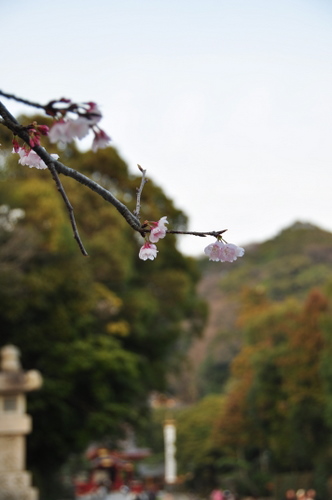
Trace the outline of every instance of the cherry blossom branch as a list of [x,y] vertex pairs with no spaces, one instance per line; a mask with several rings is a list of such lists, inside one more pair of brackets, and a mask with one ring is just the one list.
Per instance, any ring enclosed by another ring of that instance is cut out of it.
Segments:
[[102,116],[98,110],[94,110],[95,106],[90,106],[95,104],[93,103],[86,103],[83,105],[79,105],[76,103],[71,102],[71,100],[66,98],[61,98],[57,100],[50,100],[47,104],[43,105],[29,100],[18,97],[13,94],[6,93],[0,90],[0,95],[8,99],[11,99],[29,106],[34,107],[38,109],[42,109],[47,115],[54,117],[64,116],[69,112],[77,114],[79,116],[83,116],[88,119],[91,118],[91,119]]
[[[54,165],[56,172],[71,177],[80,183],[88,187],[113,205],[125,219],[134,230],[144,234],[148,234],[151,230],[142,226],[138,218],[140,211],[140,202],[143,189],[147,181],[146,174],[146,170],[139,166],[138,167],[142,173],[142,178],[140,186],[137,191],[137,199],[136,208],[133,213],[109,191],[105,189],[97,183],[79,172],[65,165],[58,161],[56,161],[49,155],[45,149],[40,146],[34,146],[33,150],[44,160],[47,165]],[[29,137],[27,133],[24,129],[9,112],[0,101],[0,113],[5,120],[4,124],[8,126],[13,132],[29,144]],[[167,233],[174,234],[192,235],[201,237],[210,236],[218,237],[227,230],[226,229],[218,231],[195,232],[185,231],[167,230]],[[7,119],[9,122],[7,125]]]
[[[137,217],[134,216],[126,206],[122,203],[109,191],[105,189],[94,181],[79,172],[64,165],[60,162],[55,160],[45,149],[38,145],[32,148],[46,164],[50,170],[56,183],[58,189],[65,202],[68,211],[74,234],[74,237],[78,243],[83,255],[87,255],[78,233],[73,210],[68,198],[57,174],[61,173],[88,187],[113,205],[125,219],[134,230],[141,232],[141,224]],[[0,101],[0,114],[3,118],[2,124],[8,128],[16,135],[29,145],[30,138],[26,128],[21,126]]]
[[81,184],[87,187],[98,194],[100,196],[113,205],[133,229],[139,232],[142,230],[140,222],[129,209],[110,192],[83,174],[65,165],[58,161],[55,161],[40,145],[33,148],[46,164],[53,163],[57,172],[72,178]]
[[[74,237],[78,244],[81,251],[84,256],[88,256],[81,239],[77,227],[73,208],[67,196],[59,177],[54,164],[54,161],[50,155],[48,155],[49,157],[45,159],[54,181],[64,201],[68,211]],[[0,104],[0,111],[5,121],[8,120],[12,131],[16,130],[19,136],[20,133],[21,138],[29,143],[30,138],[27,132],[21,127],[13,116],[6,109],[4,110],[1,101]],[[36,146],[37,152],[38,155],[38,149],[44,150],[40,146]]]
[[[80,139],[84,137],[91,131],[95,134],[91,150],[107,147],[111,139],[99,126],[102,115],[96,103],[88,102],[77,104],[68,99],[54,100],[43,106],[28,100],[19,98],[12,94],[5,93],[0,90],[0,95],[43,110],[54,118],[55,122],[50,130],[47,125],[40,125],[35,121],[27,126],[21,126],[0,101],[0,123],[13,132],[14,136],[13,144],[15,153],[20,155],[19,163],[41,169],[49,169],[58,190],[63,199],[67,209],[75,238],[83,255],[88,255],[80,238],[75,220],[73,208],[60,181],[59,174],[65,175],[84,185],[112,204],[134,230],[140,233],[145,240],[144,245],[140,248],[139,257],[143,260],[153,260],[157,255],[158,251],[155,243],[169,234],[175,234],[190,235],[202,237],[211,236],[216,238],[215,242],[207,246],[204,250],[211,260],[225,262],[232,262],[244,254],[244,249],[233,244],[226,243],[222,236],[227,230],[211,231],[204,232],[172,230],[166,228],[167,220],[166,215],[158,221],[145,221],[141,224],[140,219],[141,197],[144,186],[147,182],[146,171],[139,164],[138,167],[142,174],[141,185],[137,189],[136,209],[132,212],[110,192],[83,174],[57,161],[58,155],[50,155],[40,144],[41,135],[47,135],[51,143],[59,142],[66,144],[76,138]],[[79,116],[74,120],[67,117],[71,112]],[[20,138],[26,145],[20,146],[16,138]]]
[[[198,236],[200,237],[213,236],[217,238],[221,236],[227,229],[217,231],[197,232],[174,230],[165,230],[165,234],[177,234]],[[139,170],[141,171],[142,175],[141,183],[139,188],[137,188],[137,195],[136,208],[133,213],[138,219],[140,212],[140,206],[141,196],[144,186],[148,181],[146,177],[146,170],[139,165],[137,165]],[[143,236],[146,234],[151,233],[152,229],[147,227],[147,220],[142,226],[140,231]]]

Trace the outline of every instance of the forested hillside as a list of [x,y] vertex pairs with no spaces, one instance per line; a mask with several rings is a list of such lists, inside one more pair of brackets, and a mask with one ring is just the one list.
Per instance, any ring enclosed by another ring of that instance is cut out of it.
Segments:
[[190,351],[192,378],[186,372],[187,389],[181,386],[185,408],[173,412],[178,424],[178,453],[181,472],[191,470],[189,484],[206,492],[212,483],[237,490],[241,494],[283,497],[287,488],[316,488],[321,498],[332,498],[332,492],[329,488],[332,463],[332,375],[331,367],[332,343],[332,234],[310,224],[297,222],[269,241],[247,247],[245,258],[230,265],[220,265],[217,269],[213,263],[200,261],[203,277],[199,285],[200,295],[208,301],[209,315],[203,337],[194,342]]
[[[332,234],[306,222],[296,222],[291,226],[286,228],[270,240],[262,243],[247,245],[245,257],[231,264],[225,263],[218,265],[203,258],[200,262],[202,277],[199,284],[199,292],[202,298],[207,301],[209,310],[208,320],[202,337],[194,341],[190,351],[191,365],[196,375],[188,378],[187,390],[182,394],[185,400],[192,401],[196,398],[211,392],[219,392],[221,386],[227,379],[229,372],[229,363],[242,344],[242,334],[238,321],[239,312],[252,295],[261,296],[272,302],[280,302],[291,297],[302,301],[313,287],[323,287],[332,280]],[[251,310],[253,304],[249,303],[245,306]]]

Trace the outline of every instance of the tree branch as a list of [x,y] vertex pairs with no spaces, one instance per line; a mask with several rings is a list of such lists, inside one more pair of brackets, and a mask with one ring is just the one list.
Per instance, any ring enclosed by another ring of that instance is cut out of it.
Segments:
[[136,208],[134,212],[134,215],[139,219],[140,212],[140,208],[141,196],[145,183],[149,181],[148,180],[146,177],[146,170],[144,169],[139,165],[137,165],[142,174],[142,176],[141,183],[139,188],[137,188],[137,195]]
[[[137,190],[137,195],[136,208],[133,213],[109,191],[104,188],[83,174],[67,166],[56,160],[41,146],[34,146],[32,148],[46,164],[49,169],[68,210],[74,236],[83,254],[88,255],[80,238],[75,221],[73,208],[67,196],[59,178],[58,173],[72,178],[81,184],[87,187],[112,204],[132,228],[143,236],[152,230],[141,224],[139,219],[140,211],[141,196],[144,186],[147,182],[146,171],[138,165],[139,170],[142,172],[142,178],[140,186]],[[19,124],[15,118],[10,113],[4,105],[0,102],[0,114],[3,119],[0,123],[5,126],[30,146],[29,135],[26,128]],[[167,230],[167,234],[173,234],[192,235],[201,237],[212,236],[219,238],[227,229],[216,231],[197,232],[187,231]],[[19,102],[45,110],[45,106],[40,105],[27,100],[18,98],[14,95],[5,93],[0,90],[0,95]]]
[[169,234],[175,234],[190,235],[197,236],[201,237],[212,236],[217,238],[227,231],[227,229],[223,229],[223,230],[216,231],[198,232],[183,231],[171,230],[167,230],[166,233]]
[[[72,178],[78,182],[86,186],[98,194],[115,207],[133,229],[141,233],[141,225],[139,219],[121,202],[110,192],[83,174],[65,165],[58,161],[55,161],[47,151],[40,146],[34,146],[33,149],[47,165],[53,164],[57,172]],[[3,124],[8,128],[16,135],[29,145],[29,135],[24,129],[9,112],[5,106],[0,101],[0,113],[4,119]]]
[[84,247],[78,231],[74,214],[74,211],[60,180],[54,164],[54,163],[49,162],[48,167],[56,184],[57,188],[61,195],[64,201],[68,211],[70,220],[72,226],[74,237],[78,244],[81,251],[84,256],[88,256],[88,254]]
[[13,94],[9,94],[4,92],[0,90],[0,95],[4,96],[5,98],[15,100],[15,101],[23,103],[23,104],[38,108],[39,109],[43,109],[43,111],[45,107],[44,106],[34,102],[24,99],[18,97]]

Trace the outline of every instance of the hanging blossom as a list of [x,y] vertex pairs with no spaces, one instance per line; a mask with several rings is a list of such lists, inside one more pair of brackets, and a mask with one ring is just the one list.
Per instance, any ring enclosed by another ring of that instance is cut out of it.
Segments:
[[152,243],[148,242],[146,242],[141,248],[139,252],[139,258],[145,261],[146,260],[154,260],[157,256],[158,251],[156,246]]
[[99,129],[99,131],[94,131],[95,136],[92,145],[92,151],[96,152],[99,148],[103,148],[107,147],[111,139],[103,130]]
[[146,259],[154,260],[157,256],[158,251],[155,243],[166,236],[167,229],[165,224],[168,224],[167,217],[165,216],[158,221],[146,222],[151,228],[149,236],[149,241],[144,242],[146,243],[141,247],[139,254],[139,258],[143,260],[148,260]]
[[245,250],[241,247],[236,246],[235,244],[227,243],[221,240],[216,240],[214,243],[210,244],[204,249],[204,253],[209,256],[209,260],[213,261],[228,262],[234,262],[239,257],[243,257]]
[[[29,166],[30,168],[34,167],[38,169],[47,169],[47,166],[43,160],[39,156],[36,152],[32,150],[28,150],[23,147],[19,147],[14,144],[13,153],[18,153],[20,157],[18,163],[25,166]],[[55,154],[49,155],[56,160],[59,158],[59,155]]]

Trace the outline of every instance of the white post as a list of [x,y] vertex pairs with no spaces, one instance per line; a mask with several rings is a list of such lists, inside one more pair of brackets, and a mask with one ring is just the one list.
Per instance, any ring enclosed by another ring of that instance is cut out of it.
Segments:
[[174,420],[166,420],[164,423],[164,435],[165,457],[165,484],[171,485],[176,482],[177,474],[177,467],[175,454],[176,452],[176,429]]

